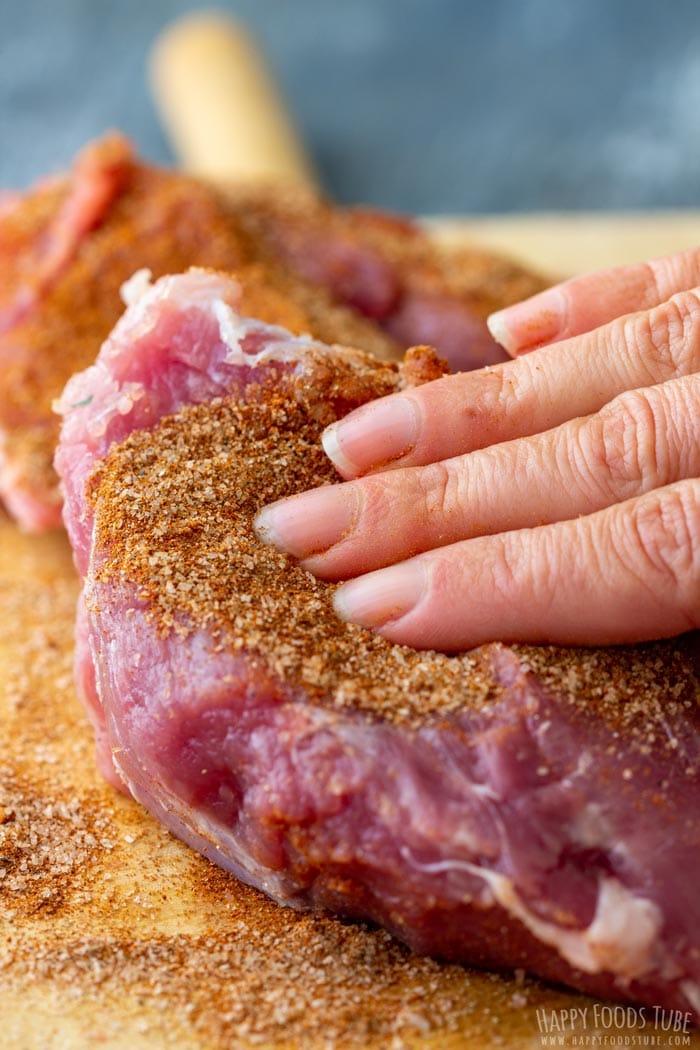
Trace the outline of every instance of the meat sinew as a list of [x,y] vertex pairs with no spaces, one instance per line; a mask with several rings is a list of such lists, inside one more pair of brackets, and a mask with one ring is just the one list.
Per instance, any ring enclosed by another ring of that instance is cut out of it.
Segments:
[[126,140],[114,134],[82,151],[70,176],[48,180],[24,197],[0,198],[0,493],[12,515],[28,529],[39,530],[60,522],[60,496],[51,464],[58,434],[51,406],[72,373],[89,365],[121,312],[120,285],[138,269],[147,268],[156,276],[197,265],[230,270],[246,265],[263,266],[267,285],[280,291],[294,306],[285,323],[297,333],[308,332],[325,341],[345,341],[383,357],[398,356],[400,346],[431,338],[461,367],[482,365],[500,351],[485,336],[485,313],[541,288],[542,282],[517,267],[481,253],[442,253],[409,224],[385,217],[337,211],[309,196],[285,196],[273,203],[268,194],[226,193],[183,176],[140,165]]
[[57,464],[66,488],[65,519],[84,581],[77,675],[97,731],[101,767],[189,844],[283,903],[375,920],[420,951],[485,966],[520,967],[594,994],[700,1012],[699,778],[700,734],[693,639],[612,650],[568,650],[495,644],[458,656],[409,650],[335,619],[329,599],[333,590],[257,540],[251,525],[262,503],[335,478],[319,447],[319,428],[354,406],[410,379],[412,355],[403,368],[345,349],[329,348],[242,315],[240,285],[228,278],[196,271],[157,282],[127,311],[90,369],[70,381],[62,399],[63,429]]

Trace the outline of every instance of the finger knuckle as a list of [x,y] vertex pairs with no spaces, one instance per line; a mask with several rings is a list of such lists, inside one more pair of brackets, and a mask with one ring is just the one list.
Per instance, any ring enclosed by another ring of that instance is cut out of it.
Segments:
[[680,484],[666,489],[657,500],[640,500],[629,516],[630,548],[641,562],[640,577],[661,596],[670,596],[676,608],[685,613],[690,626],[696,626],[700,616],[697,598],[697,586],[700,579],[700,491],[696,482]]
[[642,268],[646,277],[652,293],[653,299],[655,303],[668,297],[669,291],[673,286],[668,257],[652,260],[643,263]]
[[490,579],[493,590],[498,599],[505,602],[512,602],[517,596],[523,585],[525,573],[522,556],[517,552],[513,545],[506,537],[502,537],[499,542],[492,544],[492,556],[490,562]]
[[686,251],[648,261],[642,265],[648,276],[648,283],[657,302],[667,298],[676,291],[696,284],[700,278],[700,249],[692,248]]
[[381,474],[364,478],[354,483],[362,493],[361,503],[363,524],[372,530],[379,529],[383,530],[390,524],[396,513],[396,508],[392,484],[393,480],[389,475]]
[[621,319],[615,337],[620,340],[628,353],[632,352],[646,373],[649,384],[658,383],[693,371],[697,368],[700,339],[700,294],[694,289],[677,293],[660,306],[646,312]]
[[[422,414],[437,446],[459,447],[463,436],[468,437],[467,446],[474,447],[487,442],[489,435],[495,434],[520,402],[520,384],[513,366],[520,362],[509,362],[504,365],[492,366],[470,372],[458,373],[425,385],[415,392],[414,397],[422,406]],[[445,442],[445,420],[450,423],[451,441]]]
[[441,521],[448,521],[466,503],[465,478],[462,472],[450,461],[442,461],[432,464],[420,473],[420,498],[429,520],[436,525]]
[[511,412],[519,397],[520,390],[518,362],[512,362],[484,369],[478,373],[478,387],[474,392],[470,405],[465,404],[464,409],[471,415],[475,413],[482,418],[492,418],[503,419],[506,412]]
[[665,461],[665,432],[662,408],[655,396],[642,389],[621,394],[585,424],[580,433],[579,443],[581,447],[580,458],[584,461],[591,488],[602,492],[602,496],[616,501],[646,492],[662,483],[663,472],[662,465]]

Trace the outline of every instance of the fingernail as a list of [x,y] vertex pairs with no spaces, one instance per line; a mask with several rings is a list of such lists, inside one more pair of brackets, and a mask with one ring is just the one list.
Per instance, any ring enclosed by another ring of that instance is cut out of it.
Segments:
[[417,559],[374,572],[345,583],[335,592],[333,600],[336,612],[341,619],[353,622],[369,628],[378,628],[391,621],[398,620],[412,610],[420,601],[425,590],[426,577],[424,565]]
[[322,436],[323,447],[329,457],[343,475],[352,477],[396,460],[407,454],[416,444],[419,427],[418,408],[413,398],[397,395],[393,395],[361,407],[325,430]]
[[325,487],[278,501],[263,508],[255,518],[254,527],[258,535],[264,542],[287,552],[300,559],[321,553],[337,543],[352,530],[360,512],[360,491],[353,485],[338,485]]
[[566,301],[560,289],[556,287],[538,294],[525,301],[490,315],[487,320],[487,325],[493,338],[511,354],[534,348],[554,340],[563,333],[566,323]]

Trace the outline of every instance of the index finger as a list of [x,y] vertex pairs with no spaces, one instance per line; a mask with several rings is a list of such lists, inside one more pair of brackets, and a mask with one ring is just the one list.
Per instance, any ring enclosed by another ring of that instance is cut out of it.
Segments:
[[598,271],[570,279],[512,306],[491,315],[487,322],[493,338],[513,356],[529,352],[542,346],[582,334],[631,312],[655,307],[678,292],[690,289],[700,284],[700,249],[695,249],[629,266]]
[[573,418],[593,414],[625,390],[641,388],[700,371],[700,288],[676,295],[655,309],[621,318],[588,334],[502,364],[469,373],[458,373],[364,405],[328,428],[323,435],[324,449],[346,479],[389,467],[426,465],[510,439],[542,432]]

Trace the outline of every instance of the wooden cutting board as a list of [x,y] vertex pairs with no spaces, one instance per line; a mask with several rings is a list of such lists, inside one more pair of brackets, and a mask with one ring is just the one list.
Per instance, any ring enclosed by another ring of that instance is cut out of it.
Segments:
[[624,265],[700,246],[700,211],[654,211],[646,212],[609,213],[601,212],[518,214],[500,216],[438,217],[427,221],[431,229],[443,243],[458,245],[470,241],[506,253],[547,273],[567,276],[600,268]]
[[[576,1038],[645,1033],[666,1039],[654,1025],[610,1027],[592,1000],[530,980],[487,974],[416,957],[381,932],[329,919],[315,919],[274,905],[177,842],[136,804],[116,794],[102,782],[93,764],[91,731],[76,699],[71,679],[72,620],[77,584],[64,535],[27,538],[0,516],[0,1044],[14,1050],[80,1050],[97,1046],[122,1050],[169,1047],[226,1050],[261,1046],[313,1050],[334,1046],[366,1048],[541,1048],[543,1019],[563,1025],[571,1010],[589,1012],[577,1015]],[[573,272],[581,259],[589,266],[645,257],[687,242],[687,231],[700,231],[700,217],[648,217],[595,219],[595,238],[589,220],[571,217],[441,221],[439,233],[454,242],[474,231],[550,271]],[[700,1047],[700,1036],[693,1035],[680,1045]],[[559,1045],[577,1045],[570,1031]]]

